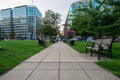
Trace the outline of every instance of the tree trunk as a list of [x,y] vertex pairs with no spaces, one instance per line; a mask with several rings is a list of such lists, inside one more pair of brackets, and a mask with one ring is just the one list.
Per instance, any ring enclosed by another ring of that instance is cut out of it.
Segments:
[[102,29],[101,31],[100,29],[98,36],[99,40],[101,37]]
[[51,41],[51,35],[49,36],[50,38],[50,43]]

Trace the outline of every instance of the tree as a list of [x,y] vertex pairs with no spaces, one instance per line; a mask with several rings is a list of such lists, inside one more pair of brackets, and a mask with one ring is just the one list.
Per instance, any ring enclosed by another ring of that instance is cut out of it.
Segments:
[[99,5],[96,7],[94,6],[93,1],[89,1],[89,3],[87,4],[80,2],[79,3],[80,6],[75,10],[75,16],[72,27],[76,29],[76,33],[79,35],[85,36],[89,36],[94,35],[94,32],[96,32],[96,27],[98,24],[99,26],[98,21],[102,21],[100,19],[100,14],[99,16],[100,12],[102,15],[102,12],[100,11],[101,5]]
[[13,32],[12,31],[9,35],[9,36],[11,39],[15,39],[16,38],[16,34]]
[[59,30],[59,25],[58,24],[60,23],[61,19],[60,20],[61,15],[58,13],[51,10],[47,10],[45,13],[45,17],[43,19],[43,28],[40,29],[43,29],[43,34],[48,35],[50,36],[50,40],[51,40],[51,36],[56,36],[58,34]]
[[[118,35],[120,35],[120,31],[119,33],[120,27],[119,28],[120,24],[120,0],[94,0],[94,2],[91,0],[90,0],[88,4],[87,4],[80,2],[80,7],[75,10],[75,18],[73,20],[73,24],[71,28],[76,30],[76,32],[78,35],[89,36],[93,35],[94,36],[98,38],[99,38],[104,35],[116,37]],[[93,3],[97,4],[96,7]]]
[[105,34],[113,36],[114,38],[120,35],[120,0],[106,0],[105,4],[111,7],[111,13],[108,15],[110,16],[106,15],[109,17],[106,18],[110,20],[105,21],[108,23],[105,27],[104,31],[108,33]]

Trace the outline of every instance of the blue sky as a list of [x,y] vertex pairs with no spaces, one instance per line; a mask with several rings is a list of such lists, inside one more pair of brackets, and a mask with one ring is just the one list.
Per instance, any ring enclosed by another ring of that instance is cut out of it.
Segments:
[[62,22],[60,23],[64,24],[68,11],[71,4],[72,3],[78,0],[33,0],[34,1],[32,4],[32,0],[4,0],[0,0],[0,9],[11,8],[12,8],[16,6],[25,5],[36,5],[43,15],[44,16],[45,11],[49,9],[50,9],[61,14],[62,16],[61,15]]

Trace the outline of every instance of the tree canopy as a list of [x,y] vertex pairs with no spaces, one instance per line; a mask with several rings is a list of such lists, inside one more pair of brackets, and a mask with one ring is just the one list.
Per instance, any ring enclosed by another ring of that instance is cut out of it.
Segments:
[[50,40],[51,38],[51,36],[56,36],[57,36],[57,35],[59,32],[59,26],[61,19],[60,17],[62,16],[58,13],[51,10],[47,10],[45,13],[45,15],[43,19],[43,24],[41,28],[41,32],[45,35],[46,35],[50,36]]
[[[76,30],[76,34],[78,35],[85,36],[93,36],[99,38],[97,37],[101,38],[100,37],[105,35],[108,36],[116,37],[116,36],[120,35],[120,7],[119,9],[120,5],[120,0],[94,0],[94,3],[93,0],[90,0],[88,4],[87,4],[80,2],[79,3],[80,7],[76,9],[74,13],[75,13],[74,19],[72,20],[72,24],[71,29],[75,29]],[[94,5],[97,4],[96,6]]]

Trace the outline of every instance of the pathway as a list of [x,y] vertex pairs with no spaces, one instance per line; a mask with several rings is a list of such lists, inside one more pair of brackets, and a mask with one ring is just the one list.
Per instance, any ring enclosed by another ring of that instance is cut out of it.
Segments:
[[71,48],[65,44],[61,42],[59,42],[49,47],[37,54],[26,60],[11,70],[5,74],[1,76],[0,75],[0,80],[120,80],[120,79],[115,76],[111,73],[103,69],[94,63],[97,61],[97,58],[93,57],[90,57],[88,53],[88,55],[84,54],[81,54]]

